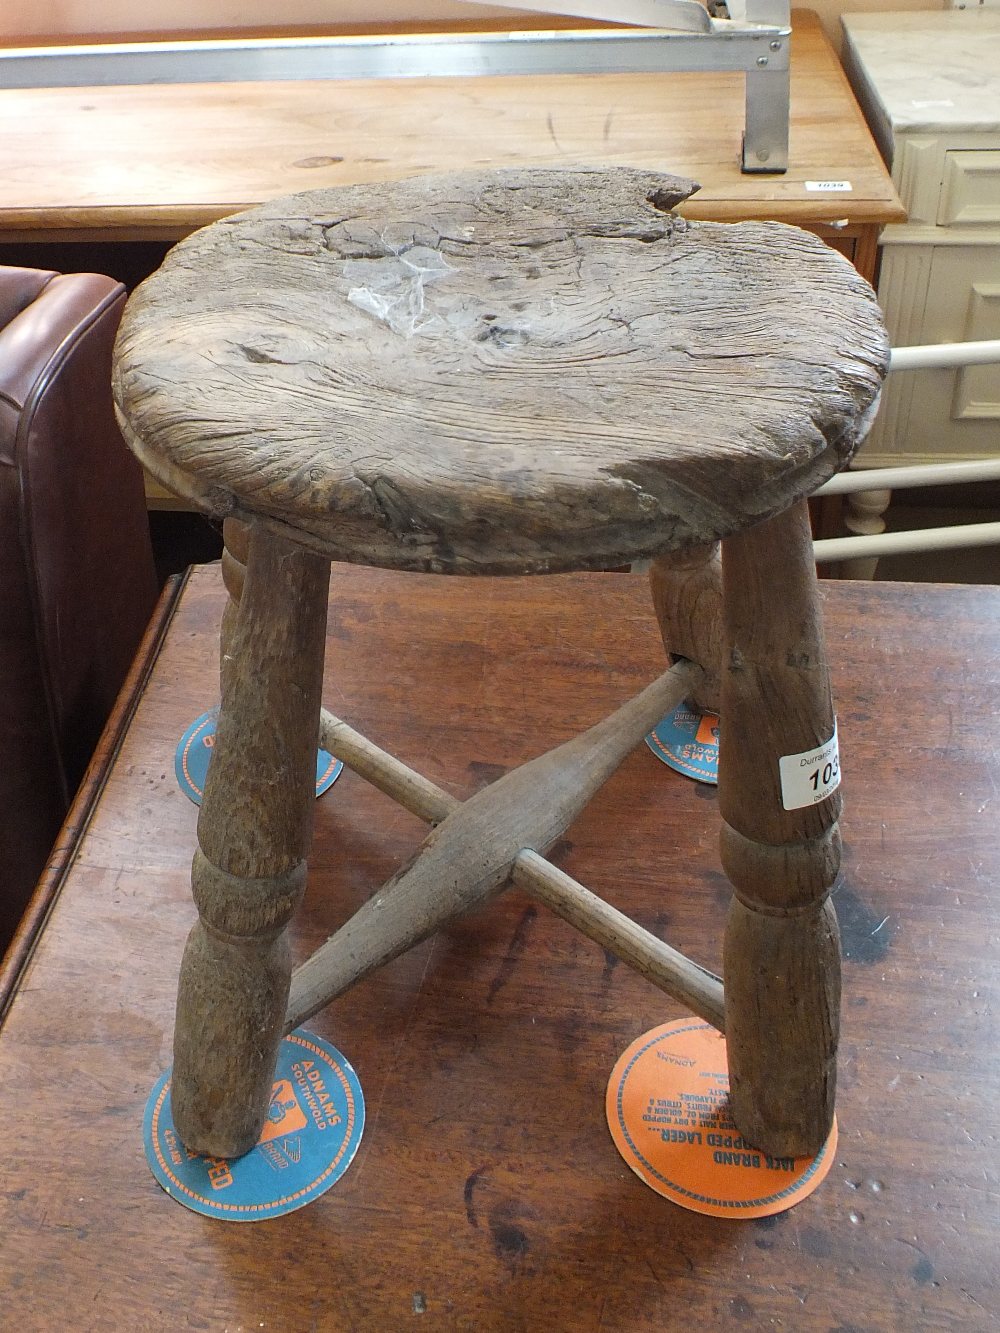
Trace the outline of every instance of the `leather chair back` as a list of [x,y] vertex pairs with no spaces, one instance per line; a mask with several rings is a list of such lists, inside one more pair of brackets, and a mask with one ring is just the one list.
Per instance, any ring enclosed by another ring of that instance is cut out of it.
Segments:
[[0,951],[14,931],[116,697],[154,605],[157,592],[140,469],[122,441],[113,414],[110,387],[111,352],[126,294],[122,285],[101,276],[0,268],[0,787]]

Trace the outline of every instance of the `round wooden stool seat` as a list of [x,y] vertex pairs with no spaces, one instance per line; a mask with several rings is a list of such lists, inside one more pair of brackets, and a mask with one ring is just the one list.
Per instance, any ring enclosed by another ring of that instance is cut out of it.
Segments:
[[178,245],[129,302],[118,345],[115,388],[123,429],[147,469],[167,486],[216,515],[261,520],[331,558],[405,569],[466,573],[506,573],[598,568],[729,535],[782,511],[847,463],[865,431],[889,355],[874,295],[848,262],[810,234],[776,223],[690,224],[669,211],[697,187],[675,177],[622,168],[590,171],[519,170],[463,173],[321,191],[285,198],[214,224]]

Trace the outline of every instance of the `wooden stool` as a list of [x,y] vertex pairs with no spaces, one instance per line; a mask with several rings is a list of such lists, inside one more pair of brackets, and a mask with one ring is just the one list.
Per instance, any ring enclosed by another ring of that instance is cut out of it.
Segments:
[[[187,1147],[220,1158],[243,1154],[256,1143],[268,1105],[277,1045],[286,1033],[368,973],[513,881],[727,1034],[734,1119],[748,1141],[778,1157],[816,1152],[833,1116],[840,979],[837,921],[828,896],[839,867],[834,722],[804,498],[850,459],[871,418],[889,355],[874,294],[847,262],[811,235],[780,224],[690,224],[670,211],[695,188],[690,181],[629,169],[556,171],[527,169],[438,176],[295,195],[219,222],[182,242],[129,302],[116,352],[115,393],[125,434],[146,468],[180,495],[225,521],[224,575],[232,599],[223,624],[222,709],[198,830],[192,886],[200,915],[182,961],[174,1051],[173,1116]],[[597,569],[652,558],[654,599],[672,669],[609,719],[460,804],[319,708],[330,559],[441,573],[497,575]],[[685,696],[721,706],[722,860],[734,887],[722,982],[639,927],[547,862],[543,855],[634,745]],[[305,887],[317,729],[327,749],[435,827],[421,852],[293,973],[285,930]]]

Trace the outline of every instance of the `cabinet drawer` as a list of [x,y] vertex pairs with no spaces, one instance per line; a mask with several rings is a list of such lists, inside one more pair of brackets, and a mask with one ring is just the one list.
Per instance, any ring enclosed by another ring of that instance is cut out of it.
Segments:
[[1000,150],[955,150],[945,153],[945,166],[937,221],[939,225],[1000,224]]
[[[866,465],[890,465],[904,458],[911,462],[926,462],[1000,458],[1000,364],[903,372],[890,375],[882,395],[882,405],[864,453]],[[1000,245],[900,245],[885,248],[878,296],[886,312],[891,341],[895,346],[967,342],[1000,338]]]

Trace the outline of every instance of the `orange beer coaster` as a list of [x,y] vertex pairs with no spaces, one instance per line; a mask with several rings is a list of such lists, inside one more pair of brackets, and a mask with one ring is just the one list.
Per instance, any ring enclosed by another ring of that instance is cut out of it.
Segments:
[[256,1147],[238,1159],[209,1158],[185,1149],[174,1125],[170,1100],[171,1070],[162,1075],[149,1096],[142,1129],[147,1162],[158,1184],[175,1200],[201,1215],[237,1222],[261,1221],[295,1211],[325,1192],[344,1174],[357,1152],[363,1132],[365,1113],[362,1089],[354,1069],[334,1046],[302,1028],[281,1040],[268,1115]]
[[608,1086],[605,1108],[613,1140],[628,1166],[653,1190],[689,1210],[715,1217],[751,1219],[779,1213],[808,1197],[824,1179],[833,1163],[837,1144],[836,1120],[824,1146],[815,1157],[773,1158],[745,1143],[736,1129],[729,1112],[729,1085],[725,1038],[713,1028],[699,1019],[681,1019],[651,1030],[631,1044],[617,1062]]

